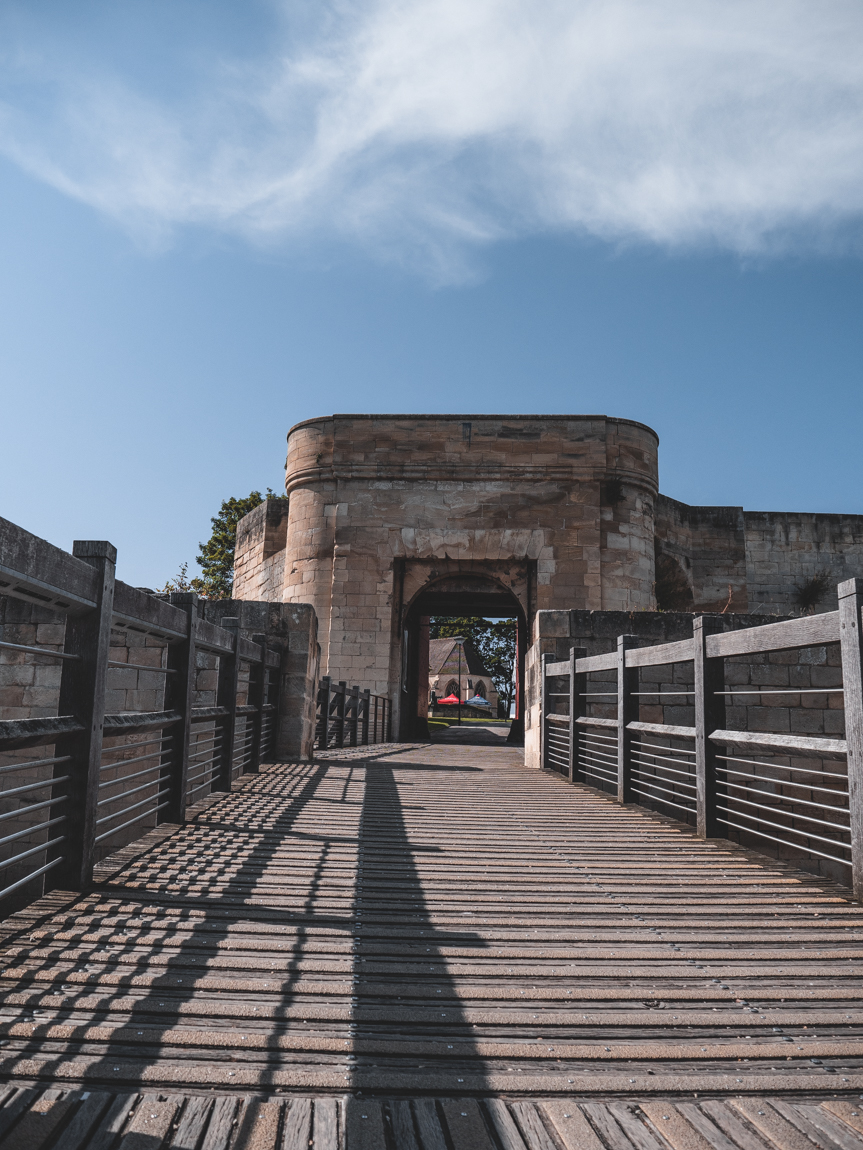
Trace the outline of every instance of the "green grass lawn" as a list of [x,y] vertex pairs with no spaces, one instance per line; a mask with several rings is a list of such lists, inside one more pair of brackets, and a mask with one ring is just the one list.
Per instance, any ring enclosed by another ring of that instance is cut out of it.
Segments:
[[[437,730],[446,728],[453,725],[458,725],[458,718],[446,719],[436,716],[428,719],[429,730]],[[511,721],[506,719],[462,718],[462,724],[495,725],[509,725]]]

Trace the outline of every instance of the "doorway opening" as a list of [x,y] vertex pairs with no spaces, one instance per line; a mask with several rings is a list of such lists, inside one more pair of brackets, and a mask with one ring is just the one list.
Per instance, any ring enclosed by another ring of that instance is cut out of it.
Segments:
[[[494,578],[476,574],[449,575],[427,583],[406,608],[403,627],[400,723],[400,738],[405,741],[422,740],[439,736],[443,725],[447,741],[477,742],[480,737],[477,728],[497,728],[490,741],[504,740],[513,745],[524,745],[524,661],[527,639],[527,622],[522,606],[512,591]],[[482,664],[482,654],[472,642],[473,652],[457,648],[430,673],[430,656],[441,652],[429,648],[433,637],[472,639],[453,634],[471,620],[513,620],[515,634],[514,679],[509,710],[500,720],[478,701],[494,696],[494,712],[503,682],[489,673],[492,669]],[[458,701],[445,711],[438,701],[456,694]],[[465,665],[456,667],[460,657]],[[436,705],[431,706],[433,690]]]

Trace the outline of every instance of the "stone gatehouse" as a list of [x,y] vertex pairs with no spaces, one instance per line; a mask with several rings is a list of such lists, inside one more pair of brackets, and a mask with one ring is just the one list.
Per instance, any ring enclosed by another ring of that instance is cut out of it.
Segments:
[[520,682],[527,643],[538,610],[655,611],[657,606],[692,611],[790,613],[806,582],[821,579],[829,589],[815,609],[833,609],[836,582],[863,573],[863,515],[751,512],[735,507],[692,507],[658,493],[658,435],[642,423],[602,416],[478,415],[336,415],[307,420],[289,430],[285,488],[289,503],[267,501],[244,518],[237,529],[234,598],[311,604],[317,614],[323,672],[393,697],[400,734],[407,736],[427,694],[427,616],[434,614],[515,616],[519,621]]

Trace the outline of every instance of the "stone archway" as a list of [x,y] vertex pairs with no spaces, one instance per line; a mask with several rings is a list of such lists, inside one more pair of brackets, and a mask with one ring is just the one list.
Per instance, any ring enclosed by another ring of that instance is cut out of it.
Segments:
[[399,737],[406,741],[428,737],[427,714],[429,650],[429,617],[442,615],[516,618],[517,624],[515,715],[510,726],[509,743],[522,744],[524,736],[524,660],[528,639],[528,617],[516,589],[522,589],[528,602],[530,597],[530,570],[519,572],[524,578],[512,580],[511,564],[503,579],[500,571],[494,571],[495,564],[484,565],[476,562],[448,561],[458,565],[450,572],[428,571],[426,580],[403,606],[401,623]]

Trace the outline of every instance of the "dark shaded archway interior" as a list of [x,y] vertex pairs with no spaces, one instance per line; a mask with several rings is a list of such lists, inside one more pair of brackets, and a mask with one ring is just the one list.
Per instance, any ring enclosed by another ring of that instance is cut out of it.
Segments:
[[432,616],[515,618],[517,623],[516,688],[516,712],[511,724],[507,742],[522,746],[524,739],[524,661],[527,642],[527,622],[523,608],[514,594],[494,579],[477,575],[448,577],[429,583],[408,606],[403,623],[401,720],[399,737],[405,741],[428,739],[429,733],[425,709],[419,701],[428,697],[428,619]]

